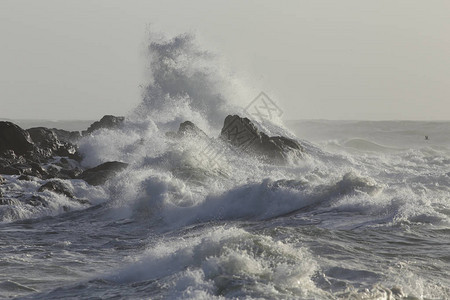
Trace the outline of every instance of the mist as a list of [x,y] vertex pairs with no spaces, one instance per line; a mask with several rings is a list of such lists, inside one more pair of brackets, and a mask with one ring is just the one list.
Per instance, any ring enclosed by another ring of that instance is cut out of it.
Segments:
[[284,119],[429,120],[448,120],[450,79],[449,41],[450,23],[448,16],[450,5],[447,1],[380,1],[372,2],[350,1],[287,1],[280,3],[269,1],[226,1],[214,3],[207,1],[134,1],[127,3],[119,1],[53,1],[45,0],[38,3],[31,1],[2,1],[0,28],[3,43],[0,52],[0,118],[22,119],[79,120],[97,119],[105,114],[128,115],[141,102],[150,78],[148,52],[151,31],[169,37],[187,33],[193,35],[201,48],[217,56],[217,66],[224,65],[227,71],[248,90],[247,95],[237,101],[244,107],[263,91],[281,107]]

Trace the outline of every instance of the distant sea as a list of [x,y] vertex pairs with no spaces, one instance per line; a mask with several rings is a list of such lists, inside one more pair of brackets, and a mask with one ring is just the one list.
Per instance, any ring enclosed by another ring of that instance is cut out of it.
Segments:
[[52,120],[30,119],[12,119],[0,118],[0,121],[10,121],[18,125],[24,129],[35,127],[41,127],[54,128],[66,130],[71,131],[79,131],[86,130],[89,126],[89,125],[98,120]]

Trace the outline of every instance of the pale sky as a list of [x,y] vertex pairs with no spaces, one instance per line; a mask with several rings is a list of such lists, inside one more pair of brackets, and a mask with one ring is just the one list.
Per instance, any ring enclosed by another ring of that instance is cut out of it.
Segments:
[[125,115],[140,102],[141,92],[140,85],[145,85],[148,79],[146,73],[147,61],[145,53],[150,29],[171,36],[187,32],[195,32],[201,46],[218,54],[228,63],[228,68],[239,77],[246,78],[255,92],[264,91],[277,102],[284,112],[283,119],[350,119],[373,120],[388,119],[431,120],[450,120],[450,0],[368,1],[363,0],[257,1],[123,1],[115,0],[93,1],[44,0],[36,1],[0,0],[0,118],[67,119],[97,119],[106,114]]

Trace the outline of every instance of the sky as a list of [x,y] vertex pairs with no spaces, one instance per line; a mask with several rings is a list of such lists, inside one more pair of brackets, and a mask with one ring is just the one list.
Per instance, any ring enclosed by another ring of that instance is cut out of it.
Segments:
[[141,87],[148,82],[148,59],[146,53],[150,30],[171,36],[188,32],[196,35],[202,47],[219,55],[227,64],[228,69],[237,77],[242,77],[256,95],[261,91],[266,92],[283,110],[285,119],[430,120],[450,120],[450,0],[366,1],[360,0],[232,1],[132,1],[106,0],[102,1],[42,0],[38,1],[0,0],[0,118],[21,119],[98,119],[105,114],[126,115],[141,101]]

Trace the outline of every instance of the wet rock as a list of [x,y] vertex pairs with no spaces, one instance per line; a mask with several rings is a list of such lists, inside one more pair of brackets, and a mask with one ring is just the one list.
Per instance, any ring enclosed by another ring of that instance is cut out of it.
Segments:
[[109,115],[104,115],[101,120],[93,123],[89,127],[86,131],[83,131],[83,135],[87,135],[95,131],[103,128],[108,129],[115,129],[122,125],[123,122],[125,118],[124,117],[120,117]]
[[60,129],[53,128],[50,130],[52,130],[60,141],[73,144],[77,142],[82,136],[80,132],[78,131],[68,131]]
[[25,181],[33,181],[33,177],[29,175],[22,175],[18,177],[18,180]]
[[302,156],[303,148],[296,140],[281,136],[276,136],[270,137],[263,132],[260,132],[254,124],[247,118],[243,118],[236,115],[230,115],[226,117],[221,133],[220,137],[225,141],[237,148],[256,155],[267,162],[274,163],[284,163],[287,159],[288,153],[292,152],[298,156]]
[[37,127],[33,128],[27,129],[28,134],[29,133],[32,140],[36,145],[42,148],[48,148],[54,151],[55,151],[59,148],[60,144],[60,143],[55,133],[49,129],[42,127]]
[[85,205],[89,205],[92,203],[87,199],[79,199],[78,198],[74,199],[76,201],[80,204]]
[[9,198],[2,198],[1,191],[0,193],[0,205],[16,205],[20,203],[18,200]]
[[0,174],[9,175],[19,175],[21,174],[20,170],[19,170],[15,168],[10,165],[0,165]]
[[20,156],[18,157],[13,150],[9,149],[9,150],[4,151],[2,155],[2,158],[6,160],[12,161],[16,160],[20,158]]
[[107,162],[90,169],[85,170],[79,177],[79,178],[84,180],[91,185],[101,185],[105,183],[109,179],[114,176],[118,172],[124,170],[129,165],[122,162],[115,161]]
[[22,155],[34,150],[34,145],[27,131],[24,130],[18,126],[10,122],[4,121],[0,121],[0,154],[8,150],[13,150],[15,154]]
[[48,175],[49,178],[59,178],[60,174],[60,172],[61,168],[52,164],[50,165],[48,165],[46,171]]
[[25,203],[32,206],[36,207],[39,206],[48,207],[49,205],[48,201],[43,198],[43,197],[37,195],[33,195],[30,197],[25,199],[24,202]]
[[35,127],[27,130],[32,140],[40,149],[39,153],[45,157],[58,156],[65,156],[69,157],[76,156],[77,149],[76,146],[68,142],[63,142],[59,140],[57,134],[52,130],[47,128],[41,127]]
[[42,179],[48,178],[48,174],[46,170],[38,163],[31,161],[29,162],[28,163],[31,168],[32,168],[31,175]]
[[202,137],[208,137],[205,132],[198,127],[193,123],[189,121],[184,121],[186,122],[181,123],[178,131],[178,135],[183,136],[190,135]]
[[64,183],[60,181],[54,180],[50,181],[49,181],[43,185],[38,189],[38,192],[42,192],[46,190],[47,190],[60,194],[62,194],[70,198],[74,198],[74,196],[72,191],[69,187],[69,186]]
[[6,182],[6,181],[0,174],[0,185]]
[[76,168],[70,169],[62,168],[64,169],[59,170],[59,174],[58,178],[69,179],[75,179],[79,177],[83,172],[80,168]]
[[32,175],[33,174],[31,165],[19,163],[14,163],[16,164],[12,164],[11,167],[19,171],[19,175],[20,174]]
[[168,132],[167,131],[166,136],[172,138],[181,138],[186,136],[193,137],[208,138],[207,134],[193,123],[190,121],[186,121],[180,124],[178,132]]

